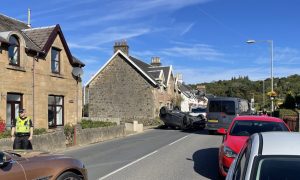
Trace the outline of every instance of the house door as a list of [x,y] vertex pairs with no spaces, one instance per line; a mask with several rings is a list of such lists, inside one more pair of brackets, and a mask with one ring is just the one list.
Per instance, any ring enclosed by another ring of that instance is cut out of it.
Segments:
[[6,108],[7,106],[6,115],[6,125],[7,127],[11,127],[12,121],[18,116],[19,110],[22,106],[22,96],[23,95],[19,94],[8,93],[7,96],[7,103]]

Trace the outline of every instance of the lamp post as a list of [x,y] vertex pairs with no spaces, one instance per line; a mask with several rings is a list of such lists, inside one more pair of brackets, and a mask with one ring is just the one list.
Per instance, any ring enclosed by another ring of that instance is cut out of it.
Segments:
[[[270,44],[271,56],[271,91],[273,94],[273,40],[261,40],[261,42],[266,42]],[[274,109],[274,103],[273,101],[274,97],[271,97],[271,110],[273,113]],[[259,41],[253,40],[249,40],[245,42],[249,43],[247,44],[252,44],[257,42]]]
[[265,108],[265,80],[263,80],[263,108]]

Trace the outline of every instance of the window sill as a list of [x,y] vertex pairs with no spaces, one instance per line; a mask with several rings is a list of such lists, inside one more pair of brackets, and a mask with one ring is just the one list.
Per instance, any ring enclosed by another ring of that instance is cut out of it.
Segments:
[[51,77],[55,77],[64,79],[64,76],[60,74],[51,73],[50,75]]
[[16,66],[10,65],[9,65],[5,68],[12,70],[20,71],[25,72],[26,72],[25,67]]

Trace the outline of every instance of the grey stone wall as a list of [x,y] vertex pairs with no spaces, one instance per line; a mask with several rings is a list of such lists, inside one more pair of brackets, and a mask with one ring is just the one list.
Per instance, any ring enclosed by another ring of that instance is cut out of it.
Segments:
[[89,117],[94,118],[107,118],[105,117],[114,118],[120,118],[126,122],[131,122],[134,120],[138,120],[139,122],[143,122],[147,120],[152,119],[156,116],[155,111],[155,101],[153,92],[154,88],[143,78],[139,72],[132,67],[129,63],[125,61],[123,55],[118,55],[107,65],[89,85]]
[[[56,132],[39,135],[34,135],[33,138],[32,143],[34,151],[35,150],[51,152],[51,151],[55,151],[66,148],[65,142],[66,140],[66,138],[63,131],[56,131]],[[0,146],[1,150],[12,150],[13,144],[10,138],[3,138],[5,139],[0,139]]]
[[85,129],[77,128],[76,133],[76,145],[82,145],[94,143],[112,139],[125,136],[125,126],[123,125],[119,125],[121,126],[104,127],[98,128],[93,128]]

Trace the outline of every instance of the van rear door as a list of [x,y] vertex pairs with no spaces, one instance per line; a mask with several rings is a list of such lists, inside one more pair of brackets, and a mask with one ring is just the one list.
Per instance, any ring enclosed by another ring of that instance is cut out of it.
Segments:
[[209,103],[208,111],[207,116],[208,121],[207,124],[207,129],[215,130],[219,128],[225,128],[227,129],[232,121],[232,120],[236,115],[236,111],[237,105],[235,101],[231,100],[211,100]]

